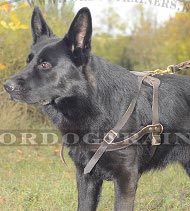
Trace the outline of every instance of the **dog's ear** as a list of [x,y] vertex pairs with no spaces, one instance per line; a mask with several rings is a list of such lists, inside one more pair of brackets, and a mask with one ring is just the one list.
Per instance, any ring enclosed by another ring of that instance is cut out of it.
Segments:
[[46,37],[51,37],[55,36],[52,31],[49,27],[44,19],[42,14],[39,8],[40,7],[35,6],[33,12],[31,20],[31,26],[33,38],[33,44],[34,44],[41,38],[45,36]]
[[80,66],[88,62],[89,55],[91,48],[92,25],[92,22],[90,10],[88,8],[84,7],[85,8],[80,9],[73,21],[65,38],[67,39],[69,46],[73,54],[73,55],[76,65]]

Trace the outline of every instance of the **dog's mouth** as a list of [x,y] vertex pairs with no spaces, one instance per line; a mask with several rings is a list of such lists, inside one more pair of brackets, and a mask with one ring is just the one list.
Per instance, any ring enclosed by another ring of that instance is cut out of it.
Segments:
[[40,101],[36,100],[28,99],[23,99],[18,96],[14,96],[10,95],[10,99],[13,101],[18,102],[24,102],[30,104],[39,104],[43,106],[49,105],[50,104],[55,100],[58,98],[59,98],[59,97],[52,99],[48,99],[38,100]]
[[38,103],[41,104],[43,106],[45,106],[51,104],[53,100],[44,99],[46,100],[42,100]]
[[29,97],[25,97],[19,94],[9,94],[9,96],[12,101],[19,102],[24,102],[30,104],[39,104],[43,106],[46,106],[50,104],[56,103],[58,101],[60,100],[58,99],[62,97],[59,96],[49,97],[39,100],[37,98]]
[[40,103],[43,107],[44,106],[52,104],[56,104],[62,97],[58,96],[56,97],[55,97],[52,99],[46,99],[39,101],[39,105]]

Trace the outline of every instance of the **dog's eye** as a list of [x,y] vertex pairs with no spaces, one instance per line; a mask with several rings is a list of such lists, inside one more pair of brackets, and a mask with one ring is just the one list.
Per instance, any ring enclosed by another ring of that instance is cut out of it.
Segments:
[[43,69],[49,69],[53,66],[51,64],[47,62],[44,62],[40,64],[40,68]]
[[33,54],[29,54],[29,55],[26,61],[27,64],[30,63],[34,56]]

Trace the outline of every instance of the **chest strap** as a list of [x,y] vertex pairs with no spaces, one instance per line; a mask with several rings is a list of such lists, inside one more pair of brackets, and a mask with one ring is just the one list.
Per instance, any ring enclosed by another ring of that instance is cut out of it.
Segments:
[[[158,96],[158,91],[160,84],[160,80],[157,78],[155,78],[146,73],[140,72],[134,72],[132,73],[138,76],[138,92],[135,98],[133,98],[133,99],[124,115],[122,117],[117,123],[115,127],[106,134],[103,139],[103,142],[99,144],[95,143],[90,144],[89,143],[88,148],[89,146],[91,151],[96,151],[95,153],[86,166],[84,170],[84,174],[90,173],[91,171],[102,156],[103,155],[105,151],[114,151],[124,149],[140,140],[144,135],[148,134],[152,134],[152,145],[160,145],[161,142],[160,135],[163,131],[163,127],[159,122]],[[121,129],[126,125],[134,110],[138,99],[143,81],[147,82],[147,83],[153,87],[153,91],[152,114],[152,125],[149,125],[143,128],[136,133],[130,137],[122,141],[114,143],[113,142],[118,136]]]

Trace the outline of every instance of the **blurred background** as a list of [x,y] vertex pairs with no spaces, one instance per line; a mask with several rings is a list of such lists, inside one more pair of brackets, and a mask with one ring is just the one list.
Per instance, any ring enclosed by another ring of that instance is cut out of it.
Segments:
[[[58,1],[54,0],[18,1],[0,1],[0,131],[47,129],[54,129],[54,127],[42,113],[38,107],[10,101],[6,93],[3,93],[2,83],[11,76],[24,68],[26,59],[29,51],[32,39],[30,28],[30,20],[34,5],[39,5],[48,24],[58,36],[63,37],[67,31],[75,14],[81,7],[85,6],[89,7],[92,13],[93,23],[94,29],[93,34],[92,45],[93,53],[130,70],[145,71],[161,68],[165,68],[169,65],[173,64],[177,64],[183,61],[190,60],[190,15],[189,11],[190,7],[188,2],[177,1],[171,5],[168,3],[156,7],[145,4],[130,3],[126,1]],[[0,145],[0,210],[58,210],[71,211],[76,209],[77,203],[77,196],[76,185],[74,181],[75,171],[69,158],[67,157],[69,168],[63,168],[58,159],[59,145],[55,145],[51,147],[29,146],[30,147],[13,146],[5,147]],[[154,174],[150,173],[145,175],[141,181],[139,186],[136,203],[136,210],[190,210],[190,183],[182,168],[177,165],[168,167],[166,171]],[[105,184],[102,201],[98,210],[113,210],[113,188],[111,184]],[[188,71],[181,74],[190,74]]]

